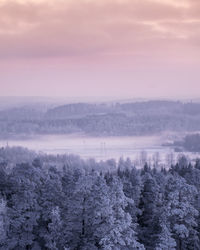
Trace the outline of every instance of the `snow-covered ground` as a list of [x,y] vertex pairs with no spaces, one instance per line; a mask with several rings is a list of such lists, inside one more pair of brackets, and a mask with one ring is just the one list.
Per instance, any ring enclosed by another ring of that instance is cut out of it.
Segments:
[[[93,157],[97,160],[104,160],[112,158],[119,159],[122,155],[124,158],[129,157],[133,160],[141,160],[141,152],[147,152],[143,156],[147,157],[148,162],[149,161],[156,157],[155,156],[158,151],[159,155],[159,160],[161,163],[165,161],[167,155],[173,152],[172,148],[161,145],[166,142],[166,137],[162,135],[153,136],[111,137],[88,137],[80,135],[48,135],[44,136],[37,136],[34,138],[26,140],[0,140],[0,146],[20,146],[35,150],[35,151],[40,152],[55,154],[77,154],[85,159]],[[192,159],[197,158],[199,154],[184,153]],[[179,154],[175,153],[175,157]]]

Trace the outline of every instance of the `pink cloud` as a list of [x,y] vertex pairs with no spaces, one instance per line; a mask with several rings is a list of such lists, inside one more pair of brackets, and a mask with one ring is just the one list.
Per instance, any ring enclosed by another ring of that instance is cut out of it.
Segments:
[[[158,93],[162,93],[160,85],[163,77],[163,85],[170,81],[180,89],[181,81],[186,93],[191,85],[189,79],[193,79],[196,88],[198,80],[198,68],[200,61],[199,43],[200,39],[199,25],[200,19],[200,7],[199,0],[183,0],[181,6],[179,0],[158,1],[154,0],[126,0],[122,1],[114,0],[83,0],[71,1],[67,0],[37,1],[28,0],[21,3],[16,0],[10,0],[2,2],[0,2],[0,76],[3,80],[0,86],[4,84],[3,89],[6,94],[18,83],[20,89],[29,90],[28,84],[38,81],[38,86],[32,87],[32,92],[37,93],[42,83],[47,90],[48,84],[56,81],[75,82],[73,93],[81,84],[80,94],[89,89],[95,91],[94,81],[99,85],[99,92],[103,95],[103,82],[111,84],[110,91],[114,91],[115,83],[120,86],[119,91],[124,86],[134,90],[138,82],[142,87],[137,89],[140,95],[145,86],[156,86]],[[124,95],[131,91],[124,89]],[[183,78],[181,75],[181,71],[186,72]],[[60,84],[60,89],[64,88],[64,83]],[[66,90],[71,89],[67,84]],[[55,92],[52,87],[51,93]],[[177,75],[175,76],[174,69]]]
[[188,30],[188,23],[178,23],[190,19],[190,10],[187,15],[185,8],[176,7],[158,2],[146,1],[141,2],[135,1],[127,1],[124,3],[116,3],[116,1],[104,1],[100,4],[96,1],[90,2],[78,1],[75,3],[59,1],[53,5],[48,5],[48,2],[39,4],[30,3],[24,4],[20,4],[14,1],[6,2],[0,9],[0,57],[49,57],[62,56],[66,57],[77,56],[84,56],[88,54],[112,53],[115,49],[117,54],[125,52],[144,51],[152,48],[152,43],[159,47],[177,39],[177,43],[182,38],[188,39],[196,32],[197,26],[191,23]]

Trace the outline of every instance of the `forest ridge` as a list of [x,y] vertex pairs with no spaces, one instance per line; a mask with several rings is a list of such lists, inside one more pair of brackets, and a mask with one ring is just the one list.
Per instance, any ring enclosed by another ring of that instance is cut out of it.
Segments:
[[87,135],[104,136],[120,136],[143,135],[150,135],[166,131],[192,132],[200,130],[200,103],[186,103],[171,101],[149,101],[145,102],[125,103],[109,103],[99,104],[79,103],[69,104],[52,108],[44,107],[33,105],[23,107],[6,109],[0,111],[0,138],[8,138],[24,136],[29,136],[39,134],[59,134],[82,133]]

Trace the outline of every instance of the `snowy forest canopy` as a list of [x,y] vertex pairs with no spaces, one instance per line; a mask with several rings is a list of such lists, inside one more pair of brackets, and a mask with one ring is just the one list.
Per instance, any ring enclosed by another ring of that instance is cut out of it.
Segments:
[[97,249],[116,250],[140,249],[157,250],[195,250],[200,248],[200,159],[192,164],[183,156],[179,158],[178,162],[167,169],[163,168],[159,170],[146,164],[137,170],[129,159],[111,160],[104,162],[96,162],[92,159],[84,161],[78,157],[71,155],[56,156],[50,155],[38,155],[34,152],[19,148],[1,148],[0,154],[0,249],[20,250],[35,249],[55,249],[64,250],[68,249],[93,250]]

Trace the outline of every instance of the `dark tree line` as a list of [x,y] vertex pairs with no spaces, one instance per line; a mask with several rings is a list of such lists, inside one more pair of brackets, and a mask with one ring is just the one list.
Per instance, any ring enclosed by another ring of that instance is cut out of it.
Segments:
[[183,146],[187,151],[194,152],[200,152],[200,134],[193,134],[191,135],[187,135],[184,139]]
[[125,160],[121,159],[117,164],[114,160],[98,163],[93,160],[83,161],[75,157],[63,158],[63,166],[60,165],[61,158],[53,162],[51,156],[40,156],[26,163],[8,164],[5,155],[1,158],[0,169],[0,249],[26,250],[31,249],[88,250],[102,249],[111,250],[139,249],[158,250],[195,250],[200,248],[200,160],[193,165],[183,157],[168,170],[164,169],[159,170],[150,167],[146,164],[142,169],[136,169],[129,159]]
[[184,149],[185,150],[191,152],[200,152],[200,134],[198,133],[194,133],[196,134],[190,134],[185,136],[182,141],[176,141],[174,142],[174,146],[176,146],[179,151],[180,148],[180,151]]

